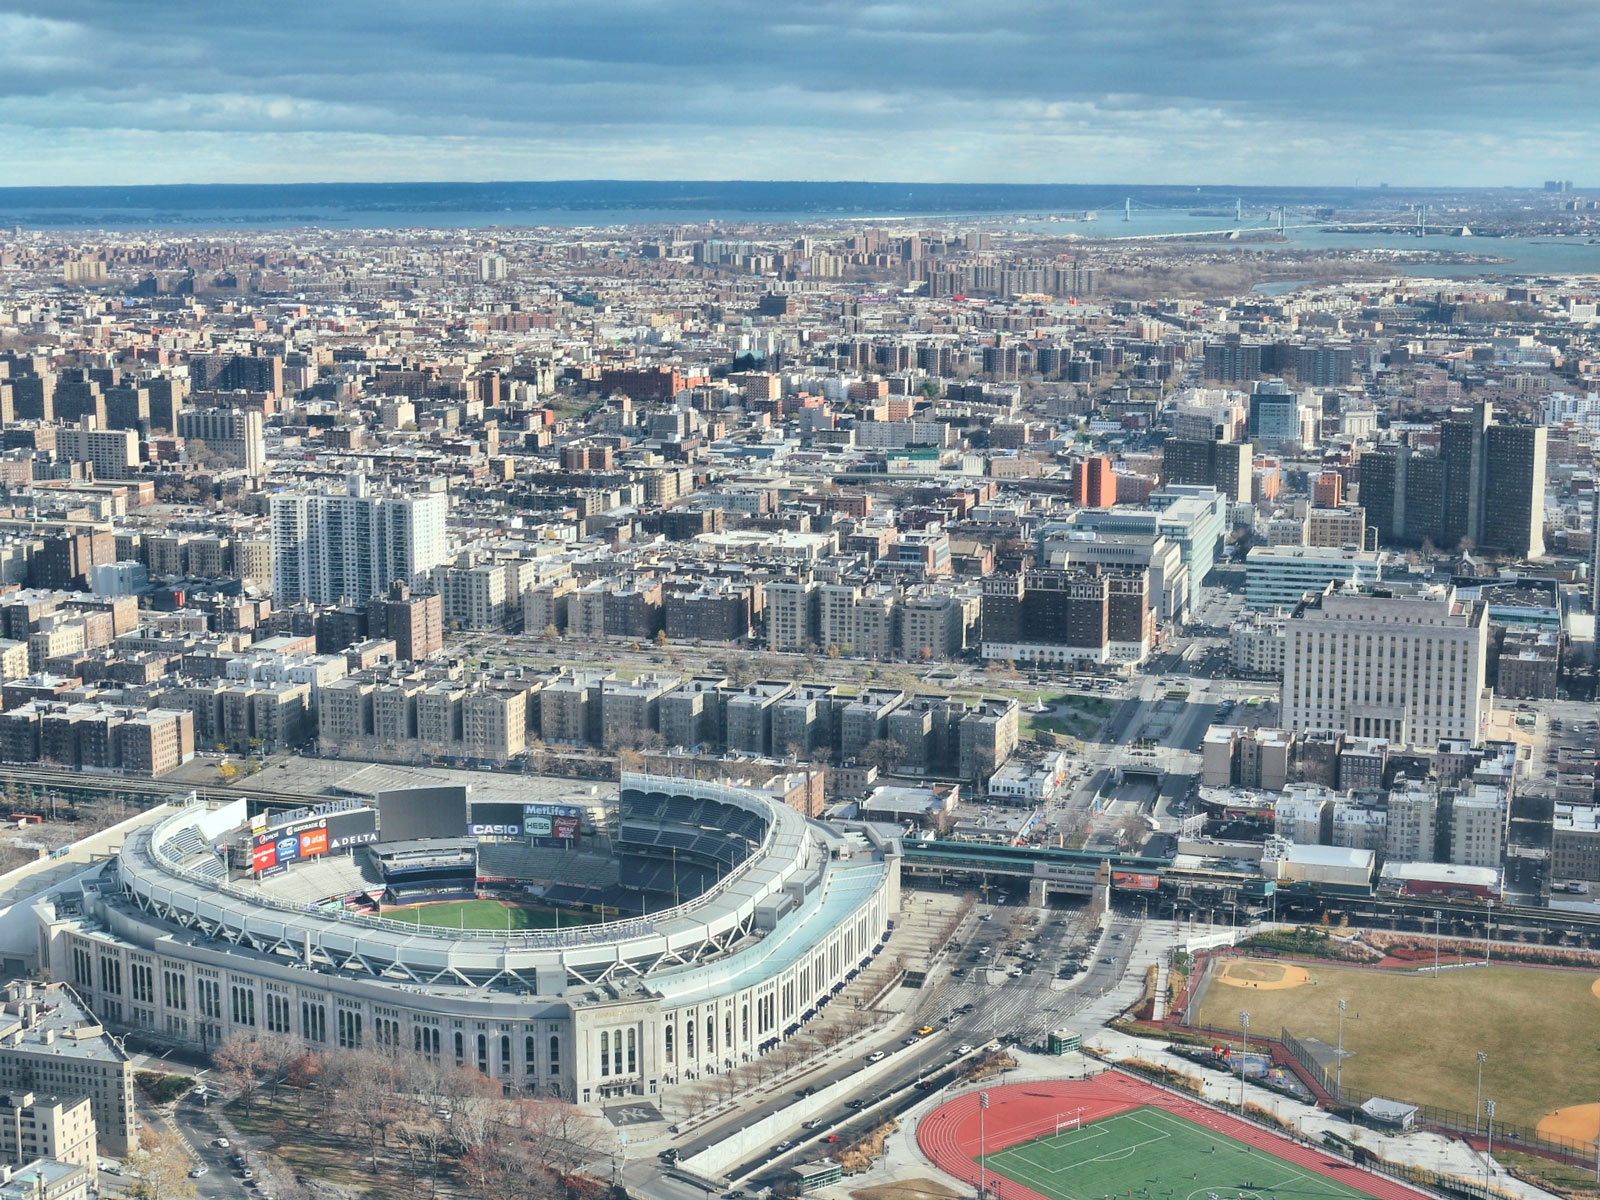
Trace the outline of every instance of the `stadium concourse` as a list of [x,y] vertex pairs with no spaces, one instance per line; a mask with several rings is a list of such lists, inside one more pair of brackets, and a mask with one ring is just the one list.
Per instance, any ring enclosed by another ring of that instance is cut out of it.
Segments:
[[[583,809],[558,803],[474,804],[465,786],[401,787],[284,812],[249,813],[246,801],[190,804],[131,833],[113,861],[34,908],[45,969],[74,986],[107,1026],[205,1050],[238,1032],[288,1034],[313,1044],[400,1046],[482,1071],[510,1091],[595,1103],[612,1096],[650,1096],[669,1084],[730,1070],[776,1048],[813,1019],[889,942],[899,904],[900,844],[865,825],[814,823],[770,795],[750,789],[628,773],[608,803],[606,840]],[[572,911],[591,923],[513,930],[432,927],[384,917],[385,907],[497,900]]]
[[924,1155],[943,1171],[971,1187],[984,1183],[1001,1200],[1092,1200],[1129,1195],[1148,1200],[1268,1200],[1274,1197],[1322,1200],[1423,1200],[1423,1194],[1387,1177],[1359,1169],[1316,1148],[1287,1139],[1215,1109],[1113,1070],[1082,1080],[1045,1080],[1006,1084],[968,1092],[933,1109],[918,1122],[915,1141]]

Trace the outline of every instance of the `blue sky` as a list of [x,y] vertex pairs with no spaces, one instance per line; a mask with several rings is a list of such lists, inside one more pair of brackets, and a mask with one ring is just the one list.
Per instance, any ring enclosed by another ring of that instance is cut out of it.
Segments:
[[0,144],[6,184],[60,184],[449,179],[676,178],[1280,184],[1523,185],[1558,176],[1600,185],[1595,115],[1600,109],[1600,5],[1587,0],[1236,2],[929,0],[912,3],[686,0],[449,0],[279,0],[273,4],[152,0],[0,0]]

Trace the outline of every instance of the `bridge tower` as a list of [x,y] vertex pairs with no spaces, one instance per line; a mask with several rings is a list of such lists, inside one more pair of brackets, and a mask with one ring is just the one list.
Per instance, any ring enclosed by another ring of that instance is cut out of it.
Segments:
[[1124,222],[1131,222],[1132,200],[1129,196],[1125,201]]
[[1236,208],[1235,219],[1236,223],[1242,222],[1242,198],[1236,198]]

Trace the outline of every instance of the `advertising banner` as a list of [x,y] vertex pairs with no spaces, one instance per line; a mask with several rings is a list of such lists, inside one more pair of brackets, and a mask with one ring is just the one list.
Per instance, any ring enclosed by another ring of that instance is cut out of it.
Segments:
[[252,869],[258,872],[263,871],[276,865],[276,849],[274,844],[269,843],[256,846],[253,851],[253,862]]
[[335,835],[330,832],[327,849],[331,851],[336,851],[356,846],[376,844],[378,840],[377,830],[367,830],[347,834]]
[[1160,890],[1160,879],[1158,875],[1152,874],[1121,872],[1112,872],[1112,885],[1114,889],[1129,890],[1152,891]]
[[328,834],[325,827],[303,832],[299,835],[299,853],[302,858],[324,854],[328,848]]
[[552,818],[547,816],[529,815],[524,818],[524,827],[529,837],[547,837],[552,836],[553,825]]
[[279,866],[299,858],[299,835],[288,835],[280,838],[275,844],[276,857]]
[[523,804],[522,811],[524,818],[533,816],[582,818],[583,810],[577,806],[554,804]]
[[554,836],[561,839],[575,839],[579,836],[580,828],[579,818],[572,816],[559,816],[552,819],[551,824]]
[[475,837],[521,837],[523,833],[523,826],[518,824],[494,823],[468,824],[468,835]]

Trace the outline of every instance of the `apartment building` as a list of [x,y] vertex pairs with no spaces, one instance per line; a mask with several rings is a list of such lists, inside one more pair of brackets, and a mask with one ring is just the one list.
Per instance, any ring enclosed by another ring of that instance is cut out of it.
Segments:
[[[72,988],[93,989],[97,973],[114,966],[120,977],[121,964],[102,959],[99,963],[81,949],[73,954],[72,986],[64,982],[43,984],[17,980],[6,985],[0,1016],[0,1092],[19,1097],[32,1089],[36,1094],[88,1098],[95,1137],[102,1152],[121,1157],[129,1153],[137,1143],[137,1121],[134,1108],[132,1061]],[[105,1019],[116,1025],[129,1020],[121,1011],[106,1011]],[[153,989],[147,992],[136,987],[133,993],[153,999]],[[42,936],[53,938],[58,927],[54,926]]]

